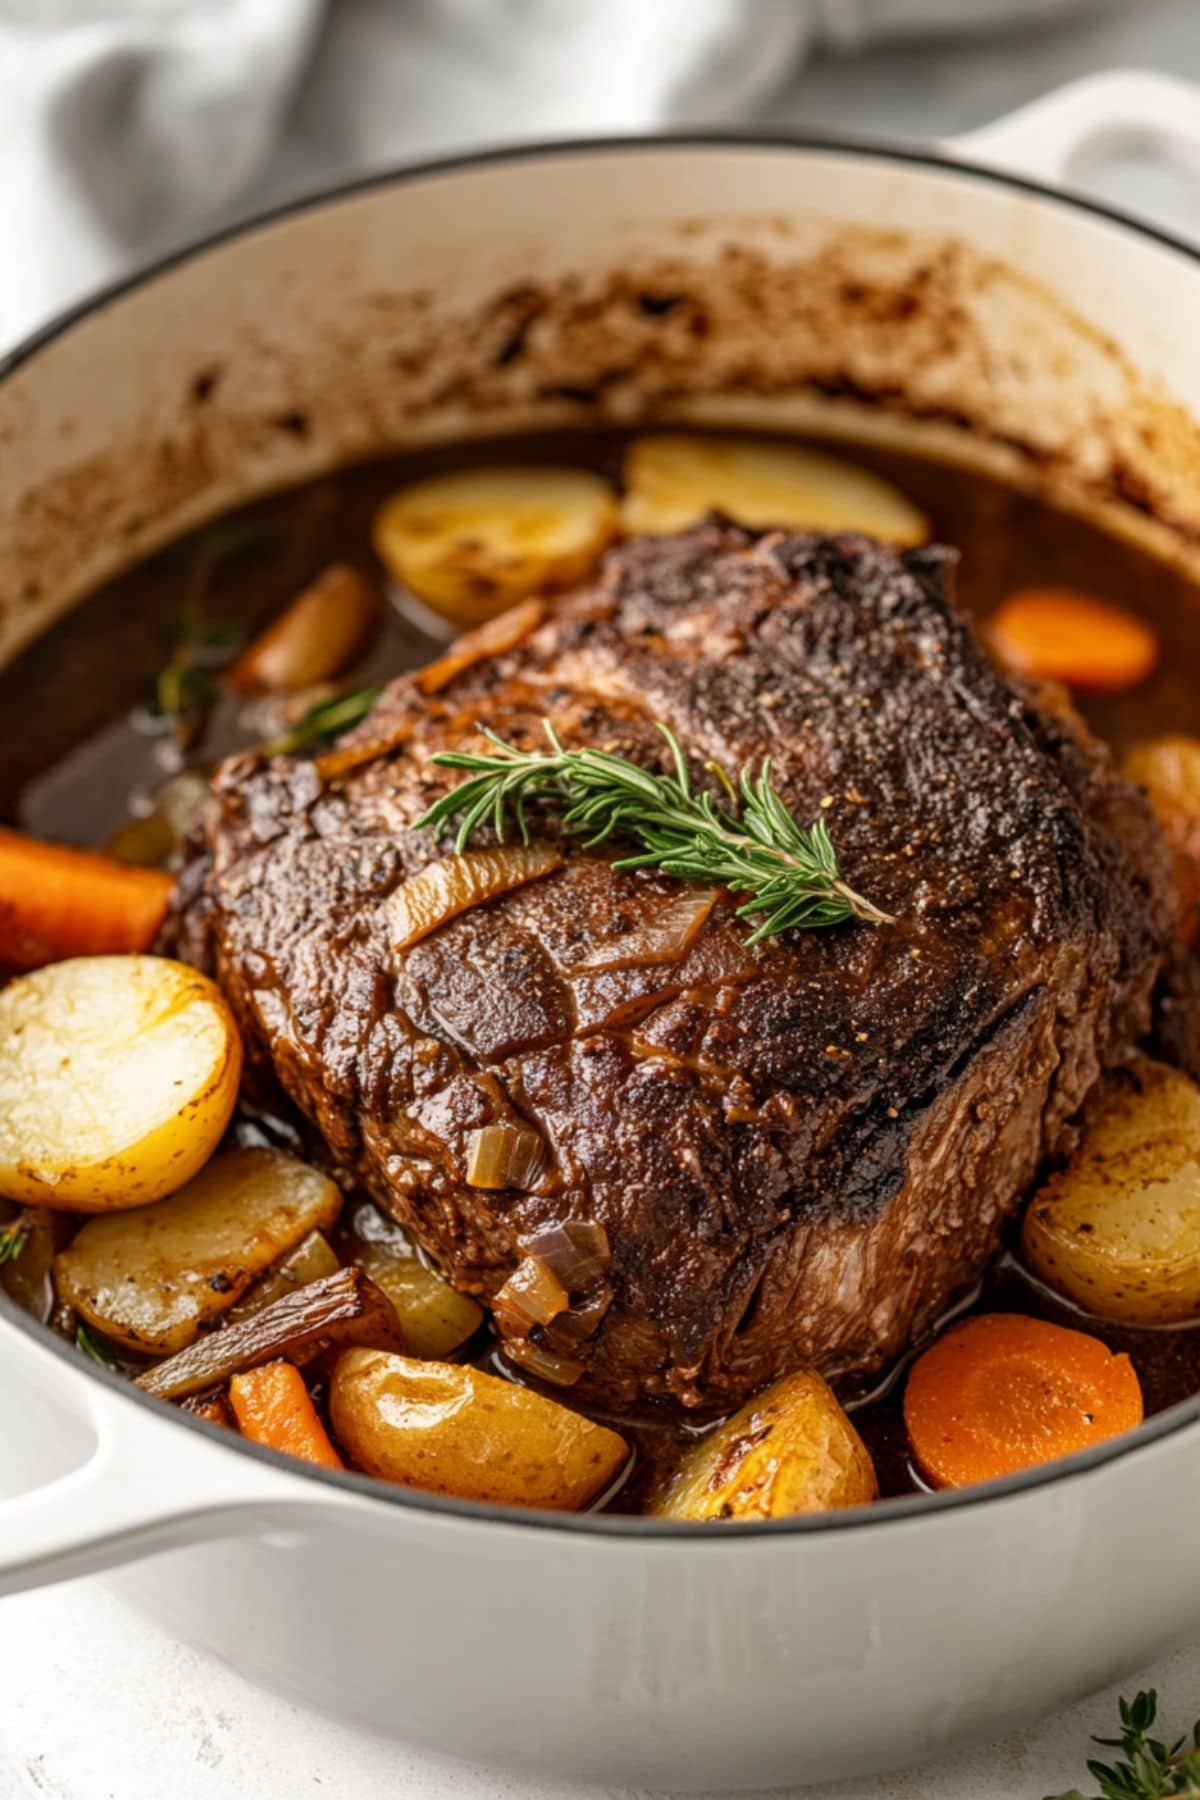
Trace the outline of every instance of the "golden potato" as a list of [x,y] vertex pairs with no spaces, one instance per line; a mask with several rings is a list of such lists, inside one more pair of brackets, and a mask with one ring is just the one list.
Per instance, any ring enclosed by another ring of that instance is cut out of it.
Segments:
[[1135,1324],[1175,1323],[1200,1316],[1200,1089],[1175,1069],[1142,1058],[1133,1068],[1113,1078],[1086,1109],[1082,1139],[1066,1168],[1051,1177],[1031,1202],[1023,1221],[1021,1254],[1031,1270],[1058,1291],[1099,1317]]
[[235,1105],[242,1064],[241,1043],[229,1009],[215,984],[189,966],[149,955],[111,955],[64,960],[18,978],[0,993],[0,1194],[28,1204],[81,1212],[101,1212],[144,1205],[178,1189],[205,1163],[221,1139]]
[[378,555],[395,578],[445,618],[462,627],[478,625],[534,592],[561,590],[585,578],[617,529],[617,499],[607,482],[591,471],[575,468],[496,467],[459,471],[421,481],[392,495],[376,517],[373,539]]
[[351,1349],[338,1359],[330,1389],[330,1415],[339,1444],[357,1467],[377,1477],[409,1487],[504,1505],[566,1510],[580,1509],[609,1486],[629,1457],[628,1447],[619,1435],[538,1394],[467,1366],[419,1361],[381,1351]]
[[1169,735],[1137,744],[1126,753],[1121,767],[1128,779],[1143,787],[1173,854],[1175,878],[1180,897],[1180,934],[1185,942],[1194,943],[1200,923],[1200,739],[1182,735]]
[[310,1234],[333,1226],[343,1199],[337,1185],[317,1171],[272,1148],[234,1148],[217,1155],[184,1189],[152,1205],[89,1221],[55,1260],[55,1274],[59,1295],[102,1333],[133,1351],[169,1355],[192,1343],[204,1329],[230,1310],[256,1279]]
[[878,1496],[878,1484],[870,1455],[828,1385],[814,1371],[800,1370],[780,1380],[699,1441],[662,1488],[648,1509],[654,1516],[701,1521],[769,1519],[872,1503]]
[[672,433],[637,438],[627,450],[622,521],[629,532],[666,533],[684,528],[714,509],[747,526],[835,532],[858,531],[895,544],[913,545],[929,539],[930,521],[888,481],[857,465],[821,451],[777,441]]

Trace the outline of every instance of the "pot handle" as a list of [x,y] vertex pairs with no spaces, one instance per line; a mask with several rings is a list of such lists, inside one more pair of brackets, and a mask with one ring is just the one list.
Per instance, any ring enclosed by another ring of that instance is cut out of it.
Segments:
[[311,1481],[221,1442],[218,1428],[206,1431],[184,1429],[159,1405],[124,1391],[124,1378],[78,1367],[73,1350],[41,1341],[33,1330],[0,1317],[0,1357],[7,1384],[26,1381],[49,1402],[80,1421],[93,1443],[82,1464],[34,1489],[0,1501],[0,1597],[118,1566],[160,1550],[228,1535],[286,1530],[298,1524],[300,1511],[325,1512],[335,1506],[370,1507],[362,1496]]
[[988,125],[945,142],[945,151],[958,158],[1060,185],[1070,185],[1086,178],[1088,167],[1109,155],[1149,146],[1169,161],[1181,160],[1200,171],[1200,87],[1172,76],[1141,70],[1114,70],[1075,80]]

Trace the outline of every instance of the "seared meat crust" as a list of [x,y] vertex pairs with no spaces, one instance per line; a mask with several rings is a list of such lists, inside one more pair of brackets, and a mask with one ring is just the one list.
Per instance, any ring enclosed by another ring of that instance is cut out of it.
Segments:
[[[340,1167],[401,1220],[457,1286],[488,1299],[514,1268],[524,1236],[570,1216],[604,1223],[613,1266],[585,1299],[608,1302],[598,1329],[572,1354],[586,1366],[573,1395],[615,1412],[662,1400],[723,1410],[798,1363],[860,1381],[893,1358],[978,1276],[1042,1159],[1068,1142],[1071,1121],[1100,1073],[1143,1033],[1170,930],[1170,875],[1147,807],[1063,702],[1013,688],[991,665],[947,596],[953,556],[935,548],[897,555],[862,537],[760,536],[714,521],[674,537],[635,540],[611,552],[595,585],[572,595],[509,650],[443,676],[396,680],[356,735],[353,767],[240,756],[220,770],[206,831],[182,882],[175,947],[216,974],[233,1003],[259,1076],[282,1087]],[[540,746],[545,715],[568,743],[591,743],[661,767],[660,719],[678,733],[699,782],[712,759],[731,769],[772,756],[778,787],[802,820],[825,816],[850,882],[898,921],[793,933],[750,950],[726,896],[681,961],[642,968],[581,969],[659,910],[677,885],[573,848],[555,874],[459,917],[397,957],[390,944],[384,901],[400,882],[450,845],[408,827],[455,776],[429,765],[435,751],[473,743],[477,722],[526,747]],[[503,1119],[534,1125],[548,1147],[532,1192],[472,1190],[466,1183],[468,1134]]]

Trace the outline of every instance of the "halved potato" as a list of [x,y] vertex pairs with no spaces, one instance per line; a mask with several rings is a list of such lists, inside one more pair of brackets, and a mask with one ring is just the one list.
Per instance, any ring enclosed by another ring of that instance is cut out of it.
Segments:
[[0,993],[0,1194],[27,1204],[89,1213],[137,1207],[179,1189],[208,1160],[224,1132],[236,1100],[242,1062],[241,1044],[229,1007],[214,984],[189,966],[149,955],[116,955],[73,959],[48,966],[15,980]]
[[628,1447],[619,1435],[542,1396],[465,1365],[424,1362],[380,1351],[351,1349],[338,1359],[330,1389],[330,1416],[341,1447],[361,1470],[401,1485],[499,1504],[562,1510],[579,1509],[609,1486],[628,1458]]
[[714,509],[751,528],[779,527],[826,532],[856,531],[899,545],[924,543],[931,533],[928,519],[890,482],[861,467],[824,452],[787,443],[689,434],[657,434],[634,439],[626,454],[622,521],[629,532],[665,533],[680,530]]
[[1200,1316],[1200,1089],[1184,1075],[1165,1065],[1143,1060],[1113,1079],[1086,1110],[1082,1140],[1066,1168],[1051,1177],[1029,1205],[1022,1228],[1021,1251],[1028,1266],[1049,1285],[1097,1316],[1133,1324],[1172,1324]]
[[460,471],[419,482],[392,495],[376,516],[373,539],[378,554],[394,578],[447,619],[462,627],[480,624],[533,592],[561,590],[584,578],[615,533],[618,520],[616,497],[608,483],[591,471],[576,468],[494,467]]
[[87,1222],[54,1263],[58,1294],[106,1336],[134,1351],[166,1355],[183,1349],[236,1303],[253,1282],[310,1234],[331,1228],[343,1203],[340,1191],[328,1177],[277,1150],[262,1148],[234,1148],[217,1155],[184,1189],[152,1205]]
[[767,1519],[868,1504],[879,1496],[872,1458],[830,1388],[814,1371],[800,1370],[778,1381],[697,1443],[648,1508],[656,1516],[700,1521]]

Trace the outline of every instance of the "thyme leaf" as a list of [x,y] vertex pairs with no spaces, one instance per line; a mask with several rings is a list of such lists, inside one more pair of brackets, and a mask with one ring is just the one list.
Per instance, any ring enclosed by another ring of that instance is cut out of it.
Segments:
[[263,748],[267,755],[287,754],[323,747],[359,723],[372,708],[381,691],[379,686],[371,686],[327,699],[310,708],[290,729]]
[[15,1260],[21,1255],[29,1236],[29,1227],[25,1214],[20,1214],[0,1230],[0,1266]]
[[82,1323],[78,1323],[75,1332],[75,1342],[78,1349],[98,1364],[109,1369],[118,1370],[120,1366],[118,1359],[106,1342]]
[[1087,1769],[1097,1785],[1096,1794],[1085,1796],[1078,1787],[1046,1800],[1200,1800],[1200,1720],[1196,1723],[1190,1736],[1167,1742],[1148,1736],[1157,1716],[1157,1693],[1153,1690],[1138,1692],[1133,1701],[1119,1700],[1121,1731],[1119,1737],[1093,1737],[1093,1743],[1122,1751],[1123,1758],[1110,1764],[1094,1759],[1087,1760]]

